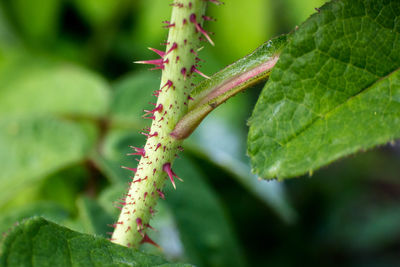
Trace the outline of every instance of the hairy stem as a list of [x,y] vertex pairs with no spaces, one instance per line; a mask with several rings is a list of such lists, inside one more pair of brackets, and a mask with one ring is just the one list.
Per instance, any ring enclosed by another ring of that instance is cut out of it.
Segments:
[[171,21],[167,22],[166,27],[170,29],[165,53],[152,48],[162,59],[136,62],[138,63],[154,64],[156,69],[162,69],[162,73],[160,89],[156,93],[158,100],[153,110],[145,111],[147,116],[153,120],[150,130],[144,133],[148,138],[144,148],[132,148],[136,151],[132,155],[142,155],[137,169],[126,168],[136,172],[132,180],[129,191],[122,201],[122,209],[112,237],[112,242],[131,247],[138,247],[142,242],[154,243],[145,232],[150,227],[149,222],[155,211],[155,206],[158,198],[165,198],[162,189],[168,176],[175,188],[174,178],[176,174],[170,169],[182,141],[171,138],[170,134],[179,120],[186,114],[188,107],[188,97],[191,89],[190,80],[192,73],[197,72],[196,63],[196,52],[201,38],[210,39],[202,27],[202,22],[207,3],[203,0],[180,0],[173,3]]

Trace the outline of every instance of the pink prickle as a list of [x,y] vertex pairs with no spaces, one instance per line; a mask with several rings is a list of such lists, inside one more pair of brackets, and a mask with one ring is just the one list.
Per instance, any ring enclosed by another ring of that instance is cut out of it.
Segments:
[[154,132],[153,134],[150,134],[142,132],[140,133],[148,137],[149,138],[153,137],[158,136],[158,132]]
[[167,55],[174,50],[178,48],[178,44],[174,42],[171,47],[166,53],[166,55]]
[[193,65],[191,68],[191,70],[192,74],[194,72],[207,79],[210,79],[210,77],[201,72]]
[[212,40],[209,36],[207,32],[203,29],[199,23],[198,24],[196,20],[196,16],[193,12],[193,14],[191,14],[189,20],[190,18],[190,22],[192,22],[195,26],[197,31],[204,35],[204,36],[210,43],[210,44],[214,46],[214,42]]
[[162,91],[160,90],[156,90],[155,92],[154,90],[153,96],[154,96],[158,97],[160,92]]
[[166,84],[162,86],[161,89],[164,89],[162,88],[167,87],[167,90],[171,87],[173,86],[173,82],[170,80],[169,80],[165,83]]
[[132,168],[124,166],[121,166],[121,168],[129,170],[136,173],[137,172],[137,168]]
[[186,68],[182,68],[181,70],[181,74],[185,77],[183,78],[186,78],[186,72],[187,72]]
[[134,63],[140,64],[144,64],[159,65],[163,64],[163,59],[161,58],[162,59],[146,60],[138,61],[134,61]]
[[158,143],[155,149],[156,152],[157,150],[157,149],[161,147],[161,143]]
[[141,244],[148,243],[155,246],[155,247],[160,248],[160,246],[156,243],[146,234],[145,234],[141,242]]
[[168,24],[162,27],[167,28],[175,27],[175,23],[171,23],[168,21],[164,21],[162,22]]
[[163,171],[165,171],[169,177],[170,180],[175,190],[176,188],[176,186],[174,181],[174,177],[180,180],[180,181],[184,181],[180,178],[173,172],[171,168],[171,164],[169,163],[165,163],[163,166]]
[[162,58],[166,55],[166,53],[157,49],[149,47],[148,48],[148,49],[156,53]]
[[203,15],[202,18],[206,21],[215,21],[217,20],[213,18],[208,16]]
[[129,146],[137,152],[135,153],[129,153],[126,155],[139,155],[144,157],[145,156],[145,152],[144,148],[140,148],[132,146]]
[[136,221],[137,226],[137,230],[140,231],[143,229],[142,221],[141,218],[137,218]]
[[155,67],[149,70],[164,69],[164,64],[166,64],[170,61],[167,59],[165,60],[162,58],[159,59],[149,60],[137,61],[133,62],[139,64],[146,64],[155,65]]
[[165,199],[165,196],[163,192],[159,189],[156,190],[159,195],[162,199]]
[[145,114],[141,117],[145,118],[149,118],[154,119],[156,118],[153,116],[149,117],[145,117],[151,114],[153,114],[158,111],[158,112],[162,112],[163,108],[163,105],[161,104],[160,103],[157,107],[152,110],[144,110]]

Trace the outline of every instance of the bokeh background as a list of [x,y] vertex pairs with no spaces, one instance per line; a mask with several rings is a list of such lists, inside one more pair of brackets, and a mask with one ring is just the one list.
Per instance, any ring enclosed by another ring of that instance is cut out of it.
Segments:
[[[136,159],[125,156],[129,151],[129,145],[142,146],[146,140],[138,132],[150,123],[141,118],[142,110],[151,107],[148,103],[155,100],[151,92],[159,87],[160,73],[147,71],[147,66],[132,64],[136,60],[150,59],[154,57],[147,47],[161,48],[167,34],[160,21],[169,20],[170,8],[167,0],[0,0],[0,232],[5,234],[17,222],[34,215],[39,215],[78,231],[106,237],[118,215],[118,200],[126,190],[130,174],[119,165],[135,167]],[[343,159],[310,175],[281,182],[260,181],[251,173],[246,152],[246,122],[263,85],[259,85],[232,99],[209,116],[185,145],[185,151],[175,163],[175,170],[186,182],[178,182],[176,192],[169,183],[166,187],[166,200],[161,200],[152,224],[157,230],[149,234],[161,246],[161,250],[145,244],[141,249],[150,253],[162,255],[172,261],[188,262],[201,266],[400,266],[400,144],[395,143]],[[226,0],[223,6],[210,5],[209,14],[218,19],[204,27],[214,33],[215,48],[205,43],[201,55],[205,62],[201,70],[209,75],[247,54],[272,37],[292,30],[323,4],[324,0]]]

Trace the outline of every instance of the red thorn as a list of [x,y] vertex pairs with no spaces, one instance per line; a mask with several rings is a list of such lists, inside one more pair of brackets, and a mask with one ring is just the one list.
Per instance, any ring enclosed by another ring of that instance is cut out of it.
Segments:
[[153,134],[149,134],[142,132],[140,133],[148,137],[149,138],[156,136],[158,136],[158,132],[154,132]]
[[155,149],[156,152],[158,148],[161,147],[161,143],[158,143]]
[[194,101],[194,97],[193,99],[189,94],[188,99],[189,100],[190,100]]
[[194,54],[196,56],[198,56],[197,52],[196,52],[192,49],[189,51]]
[[[146,177],[142,179],[140,178],[136,180],[133,180],[132,183],[140,182],[146,180],[147,180],[148,177],[146,175]],[[133,179],[134,179],[134,177],[130,177]]]
[[164,65],[159,65],[159,66],[149,69],[152,70],[160,70],[158,69],[164,70],[165,66],[164,68]]
[[176,188],[176,186],[174,181],[174,177],[175,177],[181,181],[184,181],[176,175],[172,170],[171,168],[171,164],[169,163],[165,163],[163,166],[163,171],[165,171],[169,177],[170,180],[175,190]]
[[146,227],[150,228],[150,229],[155,231],[155,230],[150,224],[146,224]]
[[210,43],[210,44],[214,46],[215,45],[211,38],[209,36],[207,32],[203,29],[199,23],[198,24],[196,20],[196,16],[194,13],[190,15],[190,22],[192,22],[195,26],[197,31],[204,35],[204,36]]
[[148,48],[148,49],[156,53],[161,57],[163,58],[164,57],[166,53],[157,49],[149,47]]
[[166,25],[165,24],[164,28],[168,28],[175,27],[175,23],[170,24]]
[[181,73],[184,77],[185,79],[186,77],[186,73],[187,71],[185,67],[181,69]]
[[144,64],[159,65],[163,64],[163,62],[164,62],[162,58],[160,59],[148,60],[138,61],[134,61],[134,63],[140,64]]
[[207,79],[210,79],[210,77],[206,75],[201,72],[193,65],[191,68],[191,72],[194,72]]
[[217,20],[213,18],[208,16],[203,15],[202,18],[206,21],[215,21]]
[[122,211],[122,207],[118,206],[116,206],[114,207]]
[[129,170],[133,172],[137,172],[137,168],[132,168],[124,166],[121,166],[121,168]]
[[162,199],[165,199],[165,196],[163,192],[159,189],[156,190],[159,195]]
[[160,246],[151,239],[150,238],[147,234],[145,234],[141,242],[141,244],[148,243],[155,246],[155,247],[160,248]]
[[139,155],[144,157],[145,155],[145,150],[144,148],[140,148],[132,146],[129,146],[137,152],[135,153],[129,153],[126,155]]
[[126,234],[130,229],[131,231],[131,227],[129,225],[125,231]]
[[153,96],[154,96],[158,97],[160,92],[162,91],[160,90],[156,90],[155,92],[154,90]]
[[153,176],[155,174],[156,170],[156,168],[154,168],[153,171]]
[[141,218],[137,218],[136,221],[137,226],[137,230],[139,231],[143,229],[142,221]]
[[161,112],[162,112],[163,107],[162,104],[159,104],[157,107],[152,110],[148,111],[150,110],[144,110],[145,114],[141,117],[148,119],[155,119],[155,116],[147,117],[145,117],[151,114],[154,114],[156,111]]
[[107,226],[114,228],[116,228],[117,225],[115,224],[107,224]]
[[172,85],[173,87],[173,82],[170,80],[169,80],[165,83],[166,84],[162,86],[161,89],[161,90],[165,87],[167,87],[167,91]]
[[148,192],[145,192],[144,195],[144,200],[145,200],[148,194]]
[[178,44],[175,42],[174,42],[171,47],[167,52],[166,55],[168,54],[174,50],[178,48]]

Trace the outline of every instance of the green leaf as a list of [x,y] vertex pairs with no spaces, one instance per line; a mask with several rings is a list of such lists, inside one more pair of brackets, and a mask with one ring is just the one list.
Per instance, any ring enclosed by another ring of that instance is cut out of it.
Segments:
[[175,214],[175,218],[186,254],[193,263],[199,266],[245,266],[244,256],[229,220],[225,214],[223,207],[217,198],[215,193],[206,182],[199,169],[192,161],[185,157],[175,161],[174,168],[179,176],[184,179],[184,183],[178,183],[176,192],[170,185],[166,185],[166,202],[170,207],[171,211]]
[[39,63],[34,63],[34,58],[23,58],[17,63],[12,64],[0,74],[0,116],[12,113],[52,113],[64,115],[85,116],[91,117],[104,115],[108,108],[110,95],[109,88],[104,79],[94,73],[80,67],[68,64],[51,63],[38,59]]
[[146,72],[145,73],[135,74],[130,74],[114,84],[113,86],[115,90],[114,97],[111,106],[111,115],[113,122],[126,127],[131,126],[141,127],[145,124],[145,120],[139,115],[143,114],[143,109],[153,107],[147,103],[151,102],[155,102],[156,98],[152,96],[152,92],[159,89],[160,83],[159,75],[154,73]]
[[78,199],[77,205],[78,205],[80,219],[83,223],[86,232],[90,234],[103,235],[101,236],[106,237],[107,232],[111,232],[112,228],[109,225],[114,223],[112,216],[93,199],[83,196]]
[[[9,9],[8,11],[22,33],[26,37],[31,41],[39,45],[39,44],[43,46],[43,43],[50,42],[54,40],[57,34],[59,25],[58,20],[61,7],[61,0],[41,0],[40,3],[28,0],[14,0],[12,1],[3,1],[5,5],[9,5]],[[30,15],[26,15],[28,11]]]
[[97,27],[105,26],[105,23],[110,22],[110,21],[123,3],[127,1],[123,0],[88,0],[82,1],[78,0],[74,0],[74,3],[80,12],[92,26]]
[[23,220],[23,219],[28,218],[34,216],[41,216],[52,221],[61,222],[67,219],[68,214],[66,210],[63,209],[60,205],[49,202],[37,202],[32,204],[26,204],[25,206],[14,209],[7,212],[2,211],[2,215],[0,218],[0,234],[5,233],[9,229],[16,223]]
[[[14,229],[6,237],[2,243],[1,250],[0,266],[81,266],[165,266],[166,261],[159,257],[149,255],[124,247],[114,244],[103,238],[78,233],[41,218],[36,217],[28,220]],[[169,266],[191,266],[183,264],[170,264]]]
[[210,6],[210,14],[218,20],[218,23],[210,23],[205,26],[215,33],[215,37],[216,49],[220,49],[218,51],[219,57],[223,56],[230,61],[232,60],[232,55],[238,58],[243,56],[250,50],[258,46],[266,40],[268,40],[274,30],[273,11],[273,0],[252,0],[251,4],[245,3],[241,0],[232,0],[226,1],[226,5],[222,8]]
[[262,92],[249,123],[248,152],[251,158],[254,172],[264,178],[283,178],[295,176],[310,172],[339,158],[363,149],[367,149],[400,137],[400,70],[400,48],[399,35],[400,1],[343,0],[331,2],[322,7],[320,13],[315,14],[298,29],[282,53],[280,59],[271,74],[270,79]]
[[1,170],[0,177],[0,188],[4,189],[0,197],[0,203],[13,196],[16,191],[23,187],[27,187],[55,171],[81,161],[87,156],[93,143],[94,138],[88,135],[83,128],[74,123],[49,117],[30,117],[11,116],[6,118],[0,118],[0,166]]

